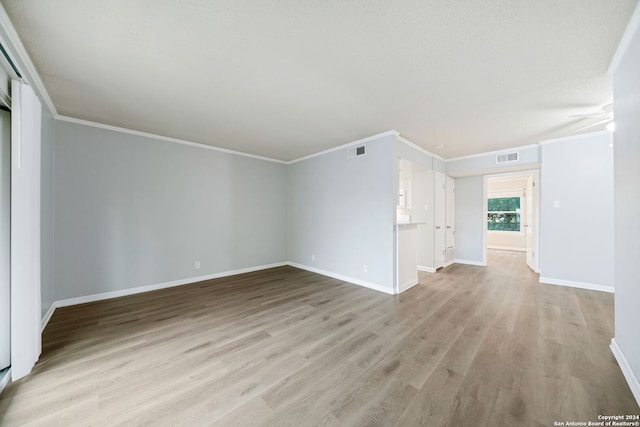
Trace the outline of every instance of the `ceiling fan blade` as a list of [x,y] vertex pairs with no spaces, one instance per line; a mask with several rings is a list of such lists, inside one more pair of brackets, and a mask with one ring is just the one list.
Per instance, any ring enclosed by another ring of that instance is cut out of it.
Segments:
[[568,117],[575,118],[607,118],[613,116],[613,104],[607,104],[600,109],[595,112],[580,114],[572,115]]
[[612,121],[612,118],[606,118],[608,119],[602,120],[600,121],[582,128],[579,129],[575,132],[580,132],[603,124],[608,123]]
[[569,117],[574,118],[602,118],[607,116],[603,113],[593,113],[591,114],[578,114],[569,116]]

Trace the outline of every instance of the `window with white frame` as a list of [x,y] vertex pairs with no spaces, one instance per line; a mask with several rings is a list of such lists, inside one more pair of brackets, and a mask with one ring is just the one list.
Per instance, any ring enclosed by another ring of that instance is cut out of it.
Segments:
[[521,233],[521,213],[522,193],[493,193],[488,195],[487,204],[487,231],[513,232]]

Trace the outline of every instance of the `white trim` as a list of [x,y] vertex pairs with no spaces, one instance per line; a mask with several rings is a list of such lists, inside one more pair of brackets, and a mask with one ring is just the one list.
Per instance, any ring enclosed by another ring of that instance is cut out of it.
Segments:
[[495,174],[490,174],[490,178],[491,182],[504,182],[517,181],[526,180],[532,172],[526,173],[528,172],[523,172],[517,171],[519,172],[510,172],[503,174],[496,174],[501,176],[493,175]]
[[277,263],[235,270],[194,277],[172,281],[149,285],[90,295],[56,301],[55,304],[56,308],[103,300],[142,293],[162,289],[189,284],[198,282],[252,272],[287,265],[285,262]]
[[460,264],[462,264],[476,266],[486,267],[486,263],[484,263],[479,261],[467,260],[461,259],[455,258],[457,259],[454,259],[453,263]]
[[308,271],[326,276],[371,289],[377,291],[393,295],[393,290],[378,284],[373,283],[335,273],[301,264],[293,262],[288,262],[287,264],[293,267]]
[[[11,57],[14,64],[21,72],[23,78],[34,85],[37,89],[38,94],[42,97],[45,103],[54,117],[57,116],[57,111],[37,71],[20,38],[10,20],[3,6],[0,4],[0,26],[8,38],[8,41],[2,40],[8,55]],[[10,45],[14,50],[18,57],[26,69],[26,72],[20,69],[20,65],[11,54],[10,49]]]
[[[446,159],[443,161],[448,162],[455,161],[487,156],[488,155],[497,154],[501,154],[509,152],[527,149],[531,148],[538,147],[538,144],[530,144],[528,145],[520,146],[485,152],[469,155],[458,157]],[[510,163],[516,165],[514,164],[522,162],[519,160],[516,162],[512,162]]]
[[11,378],[11,367],[9,367],[0,377],[0,393],[1,393],[8,383]]
[[640,26],[640,3],[638,3],[620,40],[619,44],[606,72],[609,77],[612,77],[623,58],[630,45],[631,42],[636,32]]
[[394,136],[398,137],[399,133],[394,130],[390,130],[385,132],[374,135],[344,144],[325,150],[312,154],[289,161],[283,163],[290,165],[302,161],[326,154],[356,145],[362,144],[368,142],[389,136]]
[[417,267],[418,271],[426,272],[431,273],[436,273],[436,269],[431,267],[422,266],[418,265]]
[[640,406],[640,381],[634,372],[629,363],[617,342],[616,338],[612,338],[610,347],[619,366],[637,402]]
[[412,279],[399,286],[399,293],[401,293],[419,284],[419,281],[416,279]]
[[123,133],[170,142],[200,148],[236,155],[283,164],[287,164],[289,162],[271,158],[242,152],[205,144],[188,141],[176,138],[168,137],[156,134],[129,129],[100,123],[66,116],[58,115],[54,119],[66,122],[88,126]]
[[593,284],[588,283],[571,281],[567,280],[545,277],[541,276],[539,279],[539,283],[577,288],[589,290],[601,291],[602,292],[614,293],[614,287],[612,286]]
[[69,306],[98,301],[142,293],[204,281],[273,268],[279,267],[287,265],[319,274],[388,294],[394,295],[389,289],[380,285],[368,282],[304,265],[291,262],[276,263],[200,276],[155,284],[120,290],[55,301],[51,304],[47,312],[42,319],[42,329],[44,329],[52,316],[56,308]]
[[[502,246],[488,245],[486,249],[495,250],[513,251],[518,252],[526,252],[526,248],[511,247],[507,246]],[[495,231],[491,230],[487,233],[491,233]]]
[[399,135],[398,134],[397,138],[399,141],[404,143],[413,148],[426,154],[430,156],[446,162],[446,159],[438,155],[433,153],[422,147],[418,145]]
[[483,175],[483,186],[482,190],[483,200],[483,212],[482,243],[482,266],[486,266],[488,263],[488,220],[487,222],[488,214],[488,192],[490,175]]
[[601,131],[570,136],[546,140],[539,142],[540,145],[546,145],[556,143],[565,142],[582,139],[589,137],[595,137],[607,134],[611,134],[612,133],[606,130]]
[[44,316],[42,317],[41,324],[41,330],[44,331],[44,330],[51,318],[54,312],[57,307],[57,303],[55,302],[56,301],[52,302]]

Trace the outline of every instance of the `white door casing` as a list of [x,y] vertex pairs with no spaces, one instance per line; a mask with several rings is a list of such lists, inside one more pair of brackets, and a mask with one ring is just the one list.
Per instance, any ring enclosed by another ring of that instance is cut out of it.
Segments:
[[0,370],[10,366],[10,301],[11,295],[10,288],[11,284],[10,267],[11,260],[10,255],[10,239],[11,233],[10,229],[11,197],[11,133],[10,113],[6,111],[0,111],[0,366]]
[[526,238],[526,254],[527,264],[531,270],[535,271],[534,256],[534,211],[533,207],[534,191],[534,183],[533,176],[530,175],[527,180],[527,186],[525,194],[525,204],[526,208],[524,225]]
[[445,175],[435,171],[435,196],[434,219],[434,268],[436,269],[445,266],[446,235],[446,190]]

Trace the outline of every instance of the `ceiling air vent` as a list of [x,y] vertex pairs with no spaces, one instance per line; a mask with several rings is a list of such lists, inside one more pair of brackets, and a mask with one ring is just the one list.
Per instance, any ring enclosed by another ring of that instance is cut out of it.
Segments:
[[365,145],[354,147],[348,149],[347,152],[347,157],[348,159],[352,159],[359,156],[363,156],[366,154]]
[[499,164],[509,163],[516,162],[519,160],[519,152],[512,152],[508,153],[498,154],[496,157],[496,163]]

